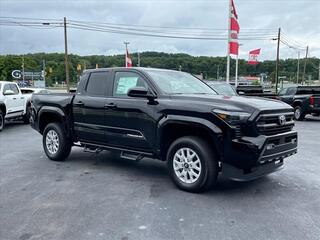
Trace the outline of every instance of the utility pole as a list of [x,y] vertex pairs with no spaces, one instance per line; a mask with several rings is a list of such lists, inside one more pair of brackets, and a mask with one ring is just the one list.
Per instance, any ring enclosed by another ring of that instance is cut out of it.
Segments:
[[24,60],[24,56],[22,56],[22,74],[23,86],[25,82],[25,73]]
[[125,54],[125,67],[129,67],[127,65],[127,54],[128,50],[127,49],[127,44],[128,46],[129,42],[124,42],[126,51]]
[[65,69],[66,79],[67,91],[68,93],[70,89],[69,82],[69,75],[68,60],[68,56],[67,39],[67,28],[66,17],[64,17],[64,36],[65,52]]
[[278,31],[277,46],[277,52],[276,67],[276,73],[275,77],[276,85],[276,93],[278,93],[278,85],[279,69],[279,55],[280,39],[281,29],[280,27]]
[[297,71],[297,84],[299,84],[299,77],[300,63],[300,51],[298,51],[298,56]]
[[230,73],[230,46],[229,42],[230,44],[231,27],[231,11],[232,5],[231,0],[229,0],[229,7],[228,12],[229,10],[228,17],[228,34],[227,51],[227,61],[226,78],[226,82],[229,83]]
[[42,69],[43,73],[43,75],[44,87],[46,85],[45,82],[46,84],[45,79],[46,71],[45,70],[46,68],[45,64],[45,60],[43,60],[43,65],[42,63],[43,67],[43,71]]
[[307,45],[305,58],[304,65],[303,73],[302,80],[302,84],[304,84],[305,77],[306,67],[307,60],[308,54],[308,47]]
[[319,73],[318,80],[320,84],[320,60],[319,62],[319,69],[318,67]]
[[138,50],[138,67],[140,67],[140,52]]
[[217,81],[219,79],[220,75],[219,71],[220,69],[219,70],[220,66],[218,64],[217,71]]

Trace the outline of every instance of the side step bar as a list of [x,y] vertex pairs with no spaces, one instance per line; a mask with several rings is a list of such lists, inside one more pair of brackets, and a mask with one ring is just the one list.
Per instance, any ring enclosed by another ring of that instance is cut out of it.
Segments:
[[130,160],[137,161],[137,162],[143,159],[144,156],[141,154],[132,153],[123,151],[121,151],[120,156],[121,158]]

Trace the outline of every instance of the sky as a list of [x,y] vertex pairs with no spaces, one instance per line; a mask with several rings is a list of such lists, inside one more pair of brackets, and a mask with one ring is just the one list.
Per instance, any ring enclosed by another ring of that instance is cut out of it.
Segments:
[[[6,17],[57,19],[62,22],[64,16],[69,20],[75,20],[91,22],[111,23],[129,25],[143,25],[186,28],[182,31],[192,33],[192,28],[202,28],[227,29],[228,0],[113,0],[90,0],[65,1],[57,0],[0,0],[0,21]],[[262,40],[257,39],[245,40],[245,34],[252,29],[257,29],[268,32],[276,37],[278,29],[281,26],[281,33],[285,33],[286,41],[293,41],[304,47],[309,46],[309,57],[320,57],[320,0],[234,0],[241,30],[239,36],[241,45],[239,58],[247,59],[249,50],[261,48],[261,60],[274,60],[276,56],[276,41],[271,38]],[[207,40],[173,39],[139,36],[135,36],[68,28],[68,47],[69,53],[83,55],[103,55],[124,54],[124,41],[131,42],[128,46],[130,52],[155,51],[171,53],[185,53],[195,56],[226,56],[227,40]],[[0,24],[0,54],[21,54],[41,52],[64,52],[63,28],[40,29],[21,26],[6,26]],[[281,42],[280,47],[280,58],[297,58],[298,50],[289,47]],[[305,55],[305,50],[300,50],[301,57]]]

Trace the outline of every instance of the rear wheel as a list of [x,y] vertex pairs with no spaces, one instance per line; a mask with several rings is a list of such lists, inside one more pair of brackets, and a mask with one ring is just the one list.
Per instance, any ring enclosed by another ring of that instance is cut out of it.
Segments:
[[218,164],[215,158],[215,154],[212,150],[212,146],[210,146],[207,142],[200,138],[195,136],[189,136],[180,138],[173,142],[170,147],[167,154],[167,162],[170,175],[173,181],[180,189],[191,192],[200,192],[205,190],[211,187],[216,181],[218,173]]
[[2,111],[0,108],[0,130],[1,132],[4,127],[5,119],[5,115]]
[[305,114],[303,112],[301,107],[300,106],[296,106],[294,110],[294,116],[296,120],[301,121],[305,118]]
[[29,104],[26,109],[26,114],[23,116],[23,120],[24,124],[29,124],[30,122],[31,111],[31,107]]
[[59,123],[51,123],[46,126],[46,127],[43,133],[43,147],[46,154],[49,159],[56,161],[63,161],[69,156],[71,149],[72,145],[70,140],[68,138],[61,124]]

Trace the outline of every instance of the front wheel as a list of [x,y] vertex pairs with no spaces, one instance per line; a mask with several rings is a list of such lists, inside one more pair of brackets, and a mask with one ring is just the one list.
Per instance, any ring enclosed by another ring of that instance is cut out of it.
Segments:
[[0,108],[0,131],[2,131],[4,127],[5,121],[5,115]]
[[305,114],[303,112],[301,107],[300,106],[296,106],[294,109],[294,116],[296,120],[301,121],[305,118]]
[[56,161],[63,161],[69,156],[71,149],[72,145],[70,140],[68,138],[61,124],[59,123],[51,123],[46,126],[46,127],[43,133],[43,147],[46,154],[49,159]]
[[170,147],[167,154],[167,159],[168,169],[171,177],[173,181],[180,189],[191,192],[200,192],[205,190],[209,188],[216,182],[218,173],[218,164],[214,153],[211,147],[207,142],[200,138],[195,136],[189,136],[185,137],[182,137],[173,142]]

